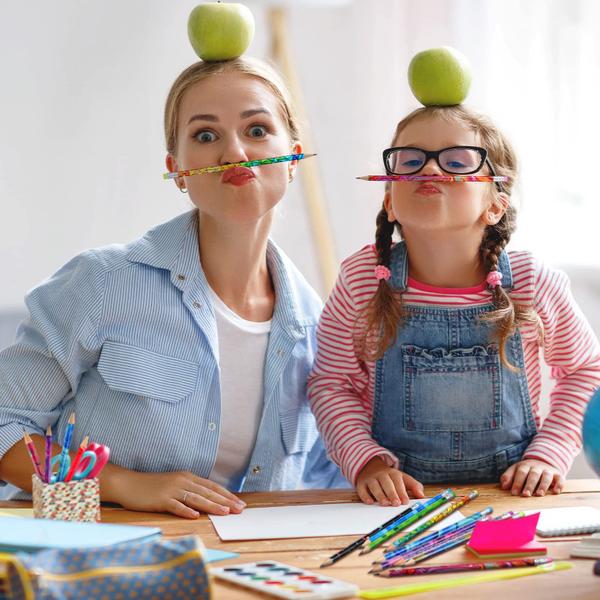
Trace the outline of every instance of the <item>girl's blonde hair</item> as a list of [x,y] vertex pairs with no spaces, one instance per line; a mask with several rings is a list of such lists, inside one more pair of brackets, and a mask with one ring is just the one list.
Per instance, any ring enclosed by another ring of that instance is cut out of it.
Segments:
[[[436,118],[468,127],[478,135],[481,146],[487,150],[489,159],[497,175],[507,175],[510,179],[501,190],[510,197],[517,170],[517,160],[511,144],[489,118],[460,105],[446,107],[434,106],[417,109],[399,122],[392,141],[393,146],[404,128],[417,119]],[[366,360],[378,360],[394,341],[405,314],[401,294],[382,279],[379,283],[377,290],[358,323],[355,339],[359,356]],[[533,324],[542,336],[540,318],[531,307],[516,304],[500,285],[492,289],[494,309],[482,315],[481,319],[494,324],[502,363],[512,370],[517,370],[506,358],[506,343],[520,325]],[[486,226],[480,247],[480,258],[487,272],[498,270],[499,258],[516,227],[516,210],[511,202],[498,224]],[[389,223],[384,205],[376,217],[376,247],[379,264],[390,267],[392,237],[395,230],[401,235],[401,223]],[[497,188],[493,186],[493,194],[499,194]],[[391,186],[387,183],[386,192]]]
[[298,121],[292,102],[290,93],[280,76],[266,63],[257,59],[246,57],[241,57],[236,59],[216,62],[209,62],[199,61],[186,68],[177,78],[170,89],[165,106],[164,119],[164,126],[167,151],[174,156],[177,150],[178,136],[179,113],[182,99],[185,94],[193,85],[214,75],[224,73],[237,72],[258,79],[270,89],[279,103],[292,144],[298,141],[300,136]]

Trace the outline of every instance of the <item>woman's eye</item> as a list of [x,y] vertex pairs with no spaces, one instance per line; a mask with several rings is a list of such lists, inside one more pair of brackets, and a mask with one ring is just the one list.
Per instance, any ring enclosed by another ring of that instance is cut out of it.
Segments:
[[212,142],[216,140],[216,134],[213,132],[208,130],[204,130],[199,132],[194,136],[196,140],[202,143],[207,143]]
[[250,127],[248,131],[250,137],[257,138],[264,137],[268,134],[268,129],[265,127],[261,125],[255,125]]

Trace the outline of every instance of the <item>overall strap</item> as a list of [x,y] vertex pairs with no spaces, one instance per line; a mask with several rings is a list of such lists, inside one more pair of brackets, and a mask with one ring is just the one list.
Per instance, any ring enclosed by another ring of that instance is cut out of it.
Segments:
[[391,274],[389,282],[392,287],[402,292],[406,291],[408,276],[408,263],[407,250],[405,242],[401,241],[392,248],[390,258],[390,270]]
[[505,291],[509,292],[513,287],[513,276],[508,253],[503,249],[499,257],[498,265],[498,269],[502,274],[502,279],[501,284]]

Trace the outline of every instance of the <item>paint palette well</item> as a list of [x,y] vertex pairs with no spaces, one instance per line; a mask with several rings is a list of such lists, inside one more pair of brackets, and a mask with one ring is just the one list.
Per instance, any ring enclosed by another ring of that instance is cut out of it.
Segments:
[[263,561],[210,569],[211,575],[276,597],[287,599],[324,600],[354,597],[358,591],[358,586],[276,561]]

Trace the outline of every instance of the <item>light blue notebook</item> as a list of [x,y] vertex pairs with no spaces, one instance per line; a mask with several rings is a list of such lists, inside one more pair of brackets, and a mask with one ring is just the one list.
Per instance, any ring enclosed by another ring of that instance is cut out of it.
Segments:
[[214,549],[206,549],[204,555],[204,559],[206,563],[216,562],[227,559],[239,557],[239,553],[230,552]]
[[125,542],[140,541],[146,541],[157,538],[162,534],[160,528],[139,526],[96,523],[75,522],[55,520],[20,518],[0,517],[0,552],[34,552],[45,549],[54,548],[62,549],[69,548],[86,548],[108,546]]

